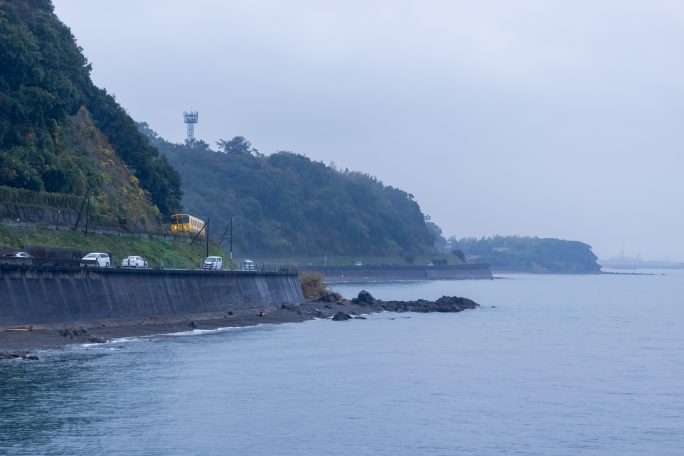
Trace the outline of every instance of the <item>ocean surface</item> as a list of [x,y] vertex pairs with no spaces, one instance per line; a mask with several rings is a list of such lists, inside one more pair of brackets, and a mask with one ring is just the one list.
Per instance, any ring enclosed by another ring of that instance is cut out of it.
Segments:
[[443,295],[468,296],[483,305],[481,309],[454,314],[385,313],[346,322],[322,321],[151,337],[40,353],[41,360],[0,362],[0,454],[17,455],[519,455],[684,455],[684,271],[664,271],[655,275],[508,275],[492,281],[449,281],[390,284],[346,284],[333,287],[350,298],[363,288],[382,299],[433,299]]

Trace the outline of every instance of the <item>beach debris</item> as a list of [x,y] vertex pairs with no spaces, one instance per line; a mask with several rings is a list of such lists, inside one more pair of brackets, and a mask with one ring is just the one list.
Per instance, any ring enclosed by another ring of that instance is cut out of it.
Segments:
[[26,326],[10,326],[5,328],[4,331],[7,332],[31,332],[33,331],[33,327],[32,325],[28,325]]

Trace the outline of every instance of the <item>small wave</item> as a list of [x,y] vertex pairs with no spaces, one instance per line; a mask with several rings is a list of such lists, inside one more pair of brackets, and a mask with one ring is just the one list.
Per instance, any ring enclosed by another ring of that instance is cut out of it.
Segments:
[[163,333],[149,336],[147,337],[177,337],[192,336],[224,332],[233,331],[246,330],[251,329],[265,325],[262,323],[256,325],[243,327],[237,326],[225,327],[221,327],[213,329],[196,329],[187,331],[167,333]]

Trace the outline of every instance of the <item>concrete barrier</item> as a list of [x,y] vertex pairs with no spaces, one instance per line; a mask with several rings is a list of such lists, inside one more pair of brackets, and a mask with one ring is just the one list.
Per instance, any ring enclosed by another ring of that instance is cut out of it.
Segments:
[[122,319],[225,313],[278,308],[285,303],[299,303],[304,300],[296,273],[165,270],[148,270],[53,268],[1,264],[0,269],[0,326]]
[[385,266],[381,265],[355,266],[333,266],[329,267],[315,266],[300,266],[299,270],[303,272],[308,271],[320,272],[328,283],[348,281],[389,281],[412,280],[453,280],[476,279],[492,279],[492,274],[488,264],[466,264],[462,265],[428,266]]

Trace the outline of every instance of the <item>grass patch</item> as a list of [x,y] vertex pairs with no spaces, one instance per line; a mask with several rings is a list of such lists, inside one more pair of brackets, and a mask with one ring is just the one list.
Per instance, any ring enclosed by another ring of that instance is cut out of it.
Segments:
[[[31,252],[32,248],[45,248],[64,249],[81,253],[96,252],[106,252],[113,255],[112,267],[120,266],[122,259],[130,255],[139,255],[146,258],[151,267],[180,268],[197,268],[206,256],[205,243],[199,243],[192,246],[183,240],[170,240],[150,239],[89,233],[87,238],[83,232],[70,230],[51,230],[31,228],[23,228],[4,226],[0,225],[0,252],[4,252],[22,250]],[[227,263],[225,253],[214,245],[210,245],[209,254],[223,256]]]

